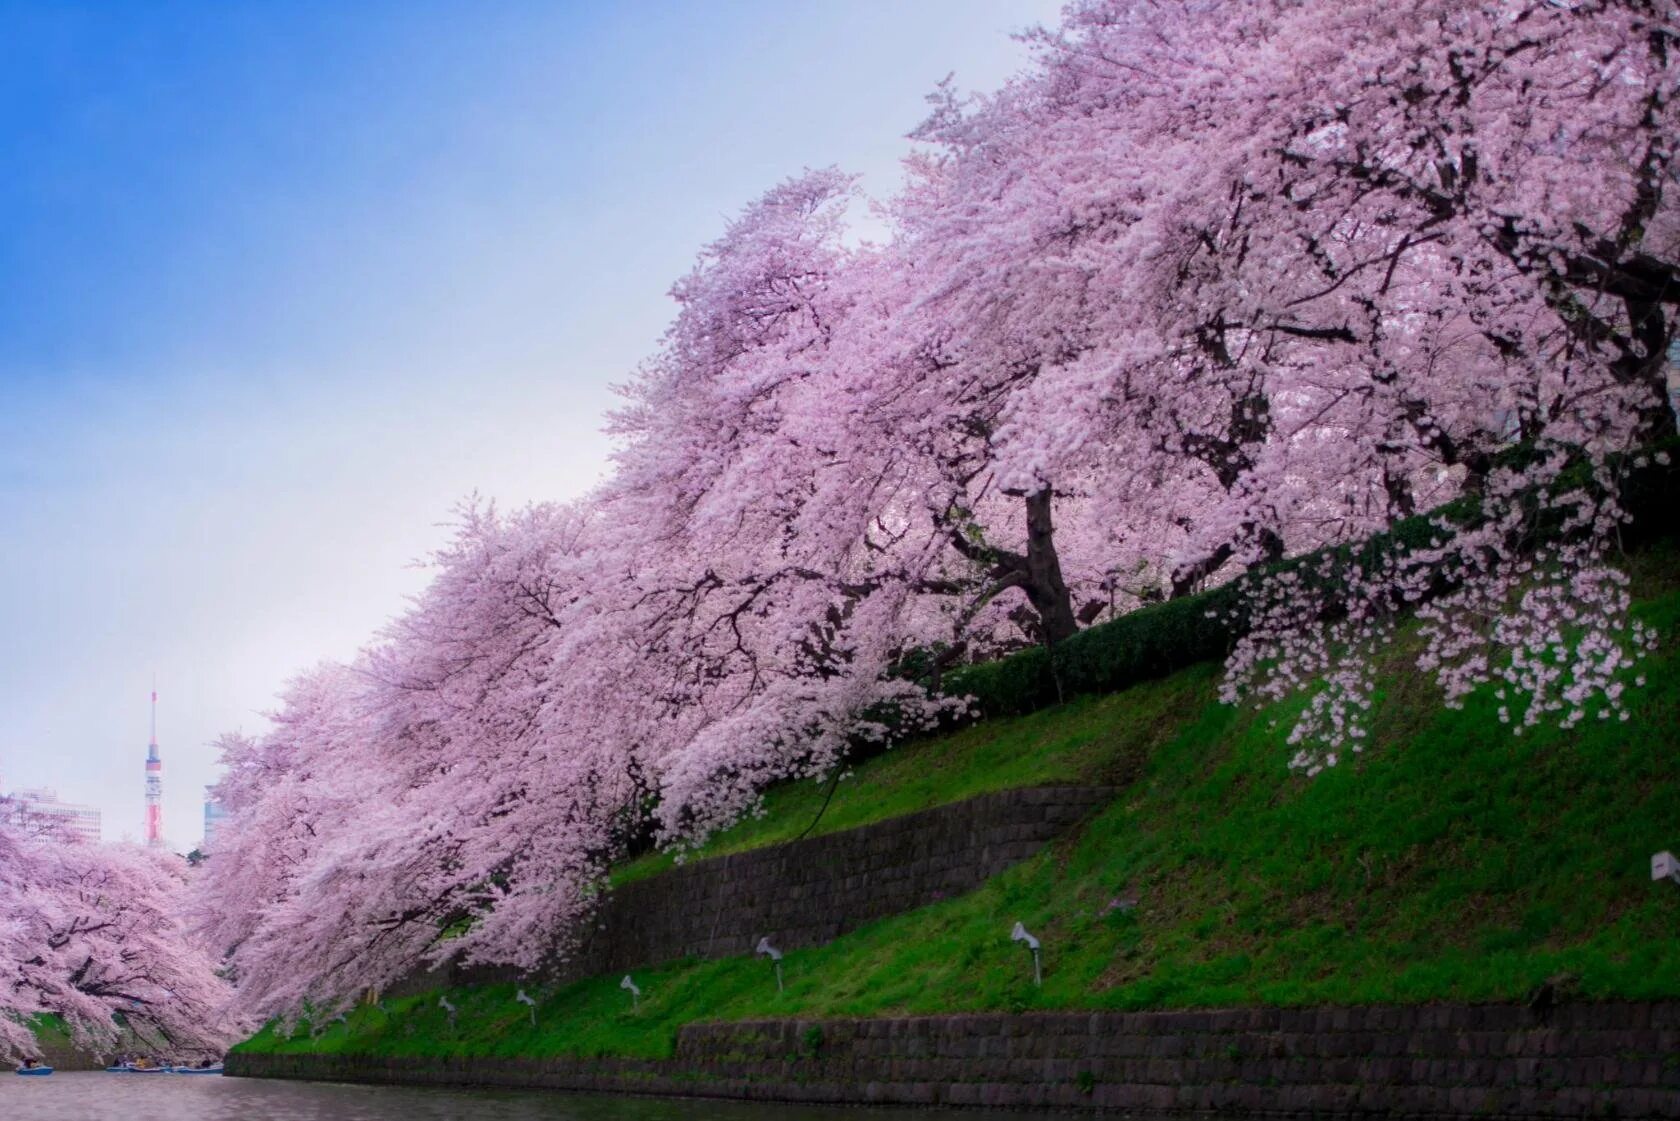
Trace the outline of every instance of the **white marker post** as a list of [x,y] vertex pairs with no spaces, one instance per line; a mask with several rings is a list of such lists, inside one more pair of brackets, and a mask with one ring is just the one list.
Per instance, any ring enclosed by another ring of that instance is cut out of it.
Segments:
[[781,961],[783,956],[781,951],[772,945],[767,936],[761,938],[756,948],[756,953],[770,958],[774,965],[779,994],[784,991]]
[[1040,941],[1025,929],[1023,924],[1017,921],[1014,925],[1010,935],[1012,941],[1025,943],[1032,955],[1035,986],[1042,986],[1042,978],[1040,948]]
[[525,1004],[528,1008],[531,1026],[536,1026],[536,1001],[532,998],[520,987],[515,998],[517,1002]]
[[1651,858],[1651,877],[1654,882],[1666,879],[1680,884],[1680,861],[1672,852],[1664,851],[1654,854]]
[[626,974],[620,982],[620,989],[627,990],[632,994],[633,1010],[639,1006],[639,998],[641,991],[635,983],[630,975]]
[[440,995],[439,1002],[439,1006],[445,1010],[448,1016],[449,1025],[453,1028],[456,1023],[456,1019],[457,1007],[450,1002],[445,995]]

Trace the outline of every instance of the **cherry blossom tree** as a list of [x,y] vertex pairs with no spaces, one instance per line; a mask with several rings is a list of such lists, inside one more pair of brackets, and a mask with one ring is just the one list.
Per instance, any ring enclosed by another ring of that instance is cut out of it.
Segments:
[[[852,758],[962,706],[937,692],[941,670],[1034,644],[1052,646],[1135,605],[1242,578],[1248,593],[1224,689],[1233,703],[1311,694],[1291,735],[1295,765],[1312,772],[1359,748],[1374,686],[1370,662],[1407,615],[1421,620],[1422,660],[1451,705],[1482,685],[1496,691],[1512,726],[1627,717],[1623,694],[1652,637],[1634,624],[1613,553],[1619,479],[1635,449],[1675,435],[1669,383],[1680,237],[1673,187],[1676,14],[1671,4],[1618,0],[1430,0],[1402,5],[1324,0],[1078,0],[1057,29],[1032,32],[1035,66],[990,95],[936,90],[881,245],[848,237],[856,181],[832,168],[791,177],[745,208],[672,290],[677,315],[654,356],[624,385],[614,477],[582,503],[505,512],[469,503],[425,593],[349,664],[323,666],[292,683],[264,736],[225,739],[221,798],[233,815],[203,875],[197,925],[227,959],[250,1009],[313,1016],[446,959],[531,970],[568,951],[612,861],[650,842],[689,847],[752,811],[770,783],[836,776]],[[1349,548],[1312,569],[1273,563],[1360,540],[1433,509],[1429,543],[1375,556]]]
[[[1011,397],[982,427],[998,477],[1084,479],[1087,493],[1133,495],[1132,479],[1181,475],[1186,513],[1172,513],[1170,488],[1150,499],[1185,535],[1152,534],[1180,595],[1239,558],[1248,563],[1366,535],[1465,486],[1485,493],[1489,510],[1476,540],[1500,560],[1478,560],[1468,537],[1444,557],[1484,605],[1501,599],[1490,586],[1542,569],[1596,573],[1613,508],[1581,515],[1597,536],[1528,561],[1520,504],[1551,492],[1574,452],[1590,459],[1674,431],[1666,387],[1672,299],[1669,170],[1672,11],[1645,4],[1413,5],[1393,9],[1309,3],[1185,4],[1167,20],[1153,3],[1075,4],[1061,33],[1039,35],[1043,67],[968,112],[944,95],[923,135],[946,146],[921,195],[917,263],[948,307],[946,346]],[[1317,630],[1322,609],[1305,601],[1250,637],[1232,668],[1236,689],[1286,641],[1312,641],[1318,667],[1349,643]],[[1405,572],[1348,573],[1385,619],[1423,576],[1421,558]],[[1490,484],[1495,455],[1522,442],[1556,448]],[[1602,634],[1622,629],[1616,596],[1600,596]],[[1280,672],[1271,682],[1322,680],[1320,674]],[[1140,449],[1165,457],[1153,473]],[[1614,586],[1601,572],[1582,586]]]
[[877,712],[884,704],[910,720],[927,714],[916,689],[886,672],[904,644],[904,573],[837,529],[835,483],[851,477],[860,458],[837,422],[833,342],[853,330],[857,289],[845,279],[868,255],[843,246],[845,208],[854,200],[851,178],[827,169],[787,180],[746,209],[673,292],[680,310],[661,351],[628,386],[612,430],[622,438],[617,475],[601,498],[601,557],[620,566],[619,595],[600,596],[607,617],[616,619],[654,704],[639,715],[636,739],[659,788],[660,831],[668,841],[692,842],[739,816],[772,780],[828,773],[856,739],[884,734]]
[[[584,519],[571,508],[536,507],[507,518],[475,505],[464,508],[458,538],[435,558],[438,577],[412,610],[350,666],[328,665],[293,684],[266,737],[225,740],[227,775],[217,793],[230,810],[223,847],[208,860],[200,911],[206,934],[228,954],[247,1001],[264,1014],[330,1010],[363,990],[383,988],[424,962],[484,956],[532,968],[558,950],[557,935],[577,914],[608,856],[619,812],[634,798],[633,770],[598,695],[593,739],[583,719],[556,726],[570,699],[582,704],[588,672],[569,668],[580,653],[566,648],[567,573]],[[268,877],[249,877],[253,863]]]
[[92,1050],[109,1050],[124,1036],[156,1050],[219,1053],[244,1026],[228,1010],[232,993],[217,975],[215,959],[189,937],[179,914],[185,891],[186,865],[179,857],[129,846],[99,845],[28,835],[11,825],[0,825],[0,1054],[12,1059],[36,1054],[32,1022],[44,1014],[59,1017],[79,1044]]

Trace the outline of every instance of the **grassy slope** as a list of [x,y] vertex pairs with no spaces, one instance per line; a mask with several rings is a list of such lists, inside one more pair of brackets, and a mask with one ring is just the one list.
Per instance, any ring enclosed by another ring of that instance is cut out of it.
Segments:
[[[788,953],[786,994],[778,994],[762,961],[683,962],[635,972],[646,996],[633,1012],[614,975],[547,992],[534,1028],[506,985],[452,993],[460,1028],[446,1026],[433,995],[362,1010],[314,1040],[260,1034],[246,1048],[406,1054],[669,1054],[678,1026],[694,1020],[1100,1007],[1124,1008],[1520,998],[1542,979],[1567,970],[1587,997],[1680,997],[1680,891],[1647,881],[1650,852],[1680,846],[1680,784],[1673,775],[1680,725],[1680,559],[1671,548],[1638,560],[1639,613],[1664,635],[1664,650],[1642,667],[1650,683],[1633,694],[1634,721],[1512,735],[1498,726],[1485,696],[1458,713],[1442,710],[1430,686],[1405,670],[1407,641],[1397,648],[1373,717],[1373,746],[1361,761],[1309,780],[1286,772],[1283,712],[1234,710],[1216,703],[1217,667],[1199,667],[1159,683],[914,745],[869,765],[842,788],[818,829],[846,827],[952,798],[1023,783],[1135,774],[1124,794],[1077,836],[961,898],[869,925],[826,946]],[[719,839],[716,852],[782,840],[805,829],[822,791],[804,787],[775,793],[766,816]],[[1046,940],[1046,983],[1035,990],[1026,954],[1005,937],[1018,918]],[[1130,913],[1108,905],[1123,895],[1139,900]]]
[[[771,789],[766,796],[762,813],[713,838],[694,858],[718,856],[793,840],[851,828],[996,791],[1047,784],[1119,784],[1134,778],[1149,757],[1174,734],[1179,714],[1204,704],[1209,694],[1205,673],[1181,674],[1106,697],[1083,697],[1057,708],[1022,717],[981,722],[931,741],[917,742],[873,760],[849,773],[824,809],[827,782],[804,782]],[[615,870],[611,881],[616,885],[644,878],[672,867],[672,854],[658,851]]]

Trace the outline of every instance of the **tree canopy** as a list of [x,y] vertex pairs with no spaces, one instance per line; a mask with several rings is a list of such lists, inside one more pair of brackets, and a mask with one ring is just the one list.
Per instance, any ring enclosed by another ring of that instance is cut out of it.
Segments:
[[[1244,0],[1079,0],[1056,29],[1034,31],[1035,65],[996,92],[934,91],[880,245],[849,234],[858,184],[833,168],[792,177],[747,206],[671,291],[678,312],[655,353],[623,385],[614,476],[584,501],[514,511],[469,502],[426,592],[349,664],[321,666],[292,683],[264,736],[224,740],[224,845],[203,870],[201,927],[228,956],[247,1008],[272,1015],[332,1007],[446,957],[531,968],[566,950],[613,860],[650,843],[689,846],[750,811],[768,783],[833,773],[854,752],[962,709],[938,687],[945,669],[1070,636],[1140,606],[1236,579],[1264,563],[1359,539],[1461,495],[1477,495],[1486,517],[1405,561],[1354,572],[1335,613],[1306,582],[1257,582],[1253,627],[1231,655],[1229,699],[1312,694],[1292,737],[1295,765],[1312,771],[1357,748],[1374,651],[1399,610],[1450,568],[1452,595],[1426,608],[1427,670],[1452,704],[1482,681],[1509,691],[1511,723],[1617,713],[1623,674],[1651,641],[1631,624],[1610,544],[1622,516],[1609,475],[1614,456],[1675,435],[1670,387],[1680,236],[1675,190],[1676,8],[1633,0]],[[1571,528],[1538,555],[1525,542],[1541,512]]]

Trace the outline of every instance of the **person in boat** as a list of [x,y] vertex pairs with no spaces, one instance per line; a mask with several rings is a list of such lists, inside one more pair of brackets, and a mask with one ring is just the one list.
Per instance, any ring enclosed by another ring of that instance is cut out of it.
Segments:
[[22,1069],[28,1070],[36,1068],[39,1064],[38,1059],[26,1057],[23,1061]]

